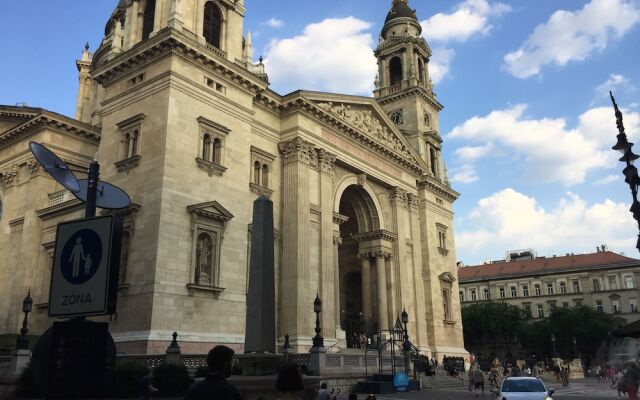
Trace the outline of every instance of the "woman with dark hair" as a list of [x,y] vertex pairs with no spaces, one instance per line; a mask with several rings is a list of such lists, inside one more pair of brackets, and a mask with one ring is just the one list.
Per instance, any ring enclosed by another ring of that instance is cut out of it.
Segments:
[[304,391],[301,369],[297,364],[294,363],[290,364],[286,364],[281,367],[276,382],[276,388],[278,392],[278,400],[299,400],[298,394]]

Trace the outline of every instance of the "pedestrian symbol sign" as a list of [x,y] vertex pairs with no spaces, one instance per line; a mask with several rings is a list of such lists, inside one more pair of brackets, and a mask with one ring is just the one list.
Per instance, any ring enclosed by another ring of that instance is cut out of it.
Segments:
[[108,216],[60,223],[57,231],[49,303],[49,316],[66,316],[106,315],[114,312],[117,289],[118,266],[122,225],[120,217]]

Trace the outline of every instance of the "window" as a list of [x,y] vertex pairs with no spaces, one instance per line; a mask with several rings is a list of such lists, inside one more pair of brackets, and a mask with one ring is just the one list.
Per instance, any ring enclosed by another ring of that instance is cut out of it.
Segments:
[[424,64],[421,58],[418,61],[418,79],[421,83],[423,81],[424,73]]
[[566,282],[560,282],[560,293],[562,294],[566,294],[567,292]]
[[548,283],[547,286],[547,294],[549,295],[553,295],[554,293],[554,284],[552,283]]
[[582,300],[580,299],[574,299],[574,301],[573,302],[575,307],[578,307],[582,305]]
[[540,284],[535,284],[534,287],[535,295],[537,296],[541,296],[541,288]]
[[608,278],[609,290],[616,290],[618,289],[617,280],[615,276],[611,276],[609,277]]
[[211,1],[210,1],[205,4],[204,10],[203,31],[203,35],[207,43],[221,50],[222,14],[219,8]]
[[154,27],[156,0],[148,0],[144,9],[143,20],[142,40],[148,39],[153,31]]
[[460,290],[462,291],[459,291],[459,293],[460,301],[463,302],[465,301],[464,291]]
[[510,289],[511,293],[511,296],[512,298],[516,298],[517,296],[517,288],[512,286]]
[[579,280],[572,280],[573,292],[576,293],[580,293],[580,284]]
[[483,291],[483,299],[485,300],[489,300],[490,296],[489,293],[490,295],[490,293],[488,288],[484,288]]
[[477,293],[475,289],[472,289],[471,292],[471,299],[472,301],[476,301],[477,299]]
[[524,303],[522,306],[523,310],[525,314],[526,318],[530,318],[532,317],[531,312],[531,307],[529,303]]
[[389,65],[389,69],[390,85],[392,86],[399,85],[403,78],[403,67],[401,59],[399,57],[395,57],[391,59]]
[[436,224],[438,235],[438,249],[441,254],[445,256],[448,254],[447,245],[447,230],[448,228],[444,225],[437,223],[439,224]]
[[524,297],[528,297],[529,295],[529,289],[528,284],[524,284],[522,287],[523,295]]
[[221,176],[225,172],[227,168],[223,166],[224,162],[224,145],[226,137],[230,131],[228,128],[209,120],[203,117],[199,117],[198,120],[200,133],[198,154],[196,161],[200,168],[209,173],[209,176],[216,175]]
[[604,312],[604,308],[603,304],[601,300],[597,300],[596,303],[596,310],[600,312]]
[[621,312],[620,301],[621,300],[612,300],[612,308],[614,313],[619,313]]
[[636,312],[638,311],[637,304],[637,299],[630,299],[630,312]]
[[139,165],[141,159],[140,152],[140,148],[142,125],[145,118],[145,114],[139,114],[117,124],[120,134],[120,149],[118,157],[119,161],[114,164],[119,172],[128,172]]
[[443,310],[444,320],[447,321],[451,321],[450,308],[449,290],[442,290],[443,302]]
[[186,207],[192,216],[192,230],[193,234],[191,272],[190,284],[186,285],[189,289],[211,291],[217,294],[223,290],[220,286],[220,257],[225,228],[228,221],[232,219],[233,215],[217,202],[213,201]]
[[593,279],[592,283],[593,289],[594,292],[598,292],[601,291],[601,287],[599,279]]
[[273,161],[275,160],[275,156],[267,152],[252,146],[251,149],[251,159],[252,165],[250,187],[253,192],[264,196],[270,197],[273,191],[270,187],[272,168]]
[[625,276],[624,280],[625,282],[625,288],[627,289],[631,289],[635,288],[635,284],[633,276]]
[[436,152],[434,148],[430,148],[430,163],[431,171],[434,176],[438,177],[437,159]]
[[569,308],[569,303],[567,302],[563,302],[562,305],[563,308]]
[[544,308],[542,304],[538,304],[537,307],[537,311],[538,317],[544,317]]
[[504,299],[506,297],[505,293],[505,289],[506,288],[502,287],[500,288],[499,289],[499,295],[500,299]]
[[552,312],[557,309],[557,306],[555,301],[550,301],[548,307],[549,305],[548,309],[549,307],[550,312]]

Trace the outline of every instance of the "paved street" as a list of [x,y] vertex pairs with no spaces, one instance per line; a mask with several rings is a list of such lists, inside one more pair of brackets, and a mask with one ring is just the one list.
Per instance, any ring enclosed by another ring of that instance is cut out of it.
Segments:
[[[610,389],[607,384],[601,383],[591,379],[586,379],[572,382],[568,387],[563,388],[560,384],[553,381],[548,382],[549,387],[557,390],[553,398],[555,400],[580,399],[585,400],[617,399],[617,393],[614,389]],[[417,392],[402,394],[382,395],[377,396],[377,400],[415,400],[419,399],[438,400],[471,400],[476,398],[464,388],[462,388],[426,390]],[[490,393],[485,393],[485,400],[491,400],[496,398]],[[367,396],[359,395],[358,399],[363,400]],[[339,397],[339,400],[346,400],[346,397]]]

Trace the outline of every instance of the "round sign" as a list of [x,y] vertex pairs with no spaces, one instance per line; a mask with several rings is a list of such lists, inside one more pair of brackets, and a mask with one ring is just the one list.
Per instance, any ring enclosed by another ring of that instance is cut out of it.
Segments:
[[95,274],[100,264],[102,256],[102,244],[99,235],[92,230],[86,229],[77,232],[68,239],[63,248],[60,261],[61,271],[65,279],[70,283],[76,285],[83,284],[92,278]]
[[407,374],[403,372],[399,372],[394,375],[394,385],[396,389],[397,390],[402,392],[403,391],[407,391],[409,386],[409,378]]

